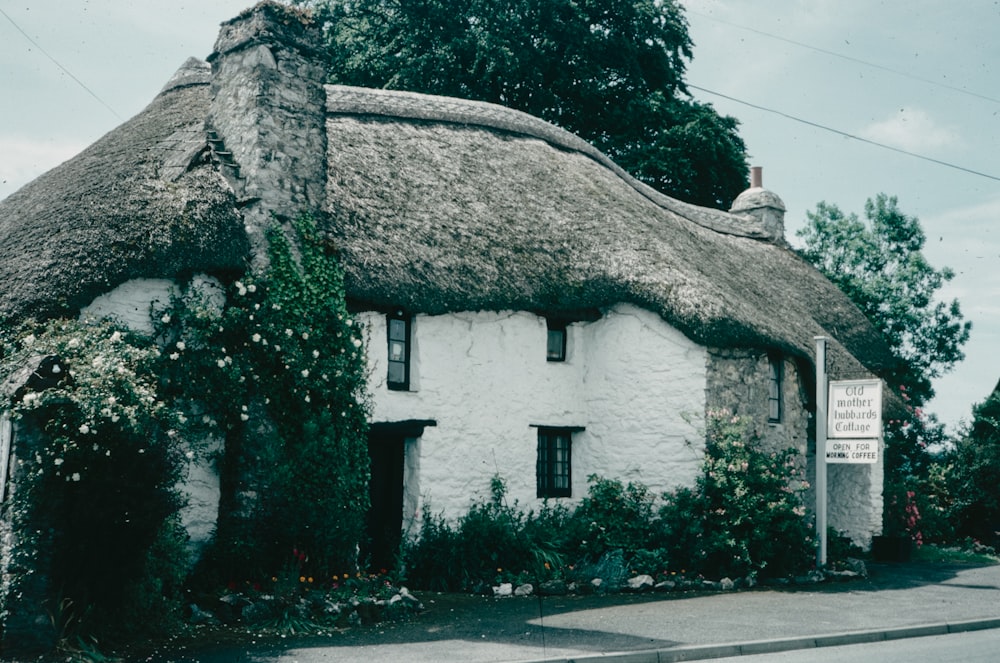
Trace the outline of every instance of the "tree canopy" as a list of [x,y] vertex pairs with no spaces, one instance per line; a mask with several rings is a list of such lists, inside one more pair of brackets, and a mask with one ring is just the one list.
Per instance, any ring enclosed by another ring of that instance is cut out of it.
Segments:
[[331,81],[343,84],[414,91],[498,103],[546,119],[588,140],[636,177],[664,193],[695,204],[727,209],[747,184],[746,147],[737,132],[738,121],[690,98],[683,83],[686,62],[692,57],[692,45],[680,4],[673,0],[307,0],[326,29]]
[[945,373],[964,357],[961,347],[968,339],[972,323],[963,320],[958,300],[940,301],[936,297],[941,287],[955,275],[950,268],[934,269],[923,255],[926,238],[918,219],[901,212],[896,197],[880,194],[866,201],[863,221],[854,214],[845,215],[837,206],[821,202],[814,212],[807,212],[807,225],[796,233],[806,242],[800,254],[834,282],[861,310],[888,342],[899,362],[898,369],[886,377],[892,386],[904,389],[913,405],[919,406],[934,396],[931,380]]

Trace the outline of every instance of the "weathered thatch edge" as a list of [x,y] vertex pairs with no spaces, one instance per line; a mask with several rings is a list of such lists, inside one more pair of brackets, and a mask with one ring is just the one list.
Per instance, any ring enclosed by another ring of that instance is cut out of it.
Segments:
[[610,170],[641,194],[659,206],[714,231],[757,239],[770,239],[770,236],[756,219],[696,206],[669,197],[641,182],[628,173],[595,147],[574,134],[536,117],[520,111],[490,103],[402,91],[360,88],[341,85],[327,85],[327,112],[331,114],[373,115],[476,126],[538,138],[562,149],[578,152],[591,158]]

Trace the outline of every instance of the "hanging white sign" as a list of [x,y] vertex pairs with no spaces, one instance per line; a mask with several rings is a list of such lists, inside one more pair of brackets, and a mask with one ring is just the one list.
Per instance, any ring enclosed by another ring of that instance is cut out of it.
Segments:
[[882,381],[876,379],[869,380],[833,381],[829,382],[828,418],[827,437],[831,439],[879,439],[882,431]]
[[827,463],[864,464],[872,464],[877,462],[879,443],[878,439],[851,440],[838,438],[827,440],[825,458]]

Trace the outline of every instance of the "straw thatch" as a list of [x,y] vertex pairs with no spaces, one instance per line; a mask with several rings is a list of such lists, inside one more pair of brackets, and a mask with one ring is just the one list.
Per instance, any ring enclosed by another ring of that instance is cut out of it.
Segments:
[[145,110],[77,155],[0,202],[0,320],[76,313],[96,296],[134,277],[173,277],[188,271],[242,269],[248,244],[232,193],[221,177],[208,164],[197,167],[205,146],[204,118],[209,96],[209,72],[204,62],[189,60]]
[[[649,308],[704,346],[778,348],[802,358],[810,358],[816,334],[835,338],[831,356],[841,375],[885,368],[890,360],[886,347],[861,314],[841,292],[780,241],[771,241],[756,220],[674,201],[633,180],[590,145],[538,119],[492,105],[404,93],[327,86],[326,124],[328,149],[325,218],[343,256],[349,299],[358,306],[435,314],[468,310],[528,310],[543,313],[599,308],[623,301]],[[147,109],[82,152],[0,203],[0,319],[74,312],[98,295],[133,277],[180,277],[196,271],[223,273],[243,269],[249,248],[235,194],[207,149],[205,120],[210,101],[210,71],[203,63],[190,59]]]
[[576,310],[630,302],[654,311],[706,347],[776,347],[801,357],[811,356],[816,334],[835,338],[832,358],[841,364],[841,374],[865,372],[836,346],[843,343],[854,357],[873,370],[885,367],[889,360],[886,347],[862,315],[839,290],[780,241],[769,241],[757,220],[680,203],[639,184],[582,141],[536,119],[486,104],[411,94],[329,86],[328,91],[328,208],[346,263],[350,296],[377,308],[394,306],[431,314],[459,310]]

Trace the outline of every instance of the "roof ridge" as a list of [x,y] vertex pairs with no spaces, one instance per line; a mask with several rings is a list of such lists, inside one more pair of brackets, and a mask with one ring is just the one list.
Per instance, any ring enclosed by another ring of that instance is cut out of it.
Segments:
[[331,114],[356,115],[361,114],[451,123],[469,126],[478,126],[526,135],[543,140],[559,148],[580,153],[591,158],[612,171],[639,193],[660,207],[701,226],[720,233],[758,239],[771,239],[770,235],[756,219],[683,202],[663,194],[635,178],[594,146],[578,136],[549,122],[525,112],[493,103],[406,91],[368,88],[334,84],[326,84],[326,113]]

